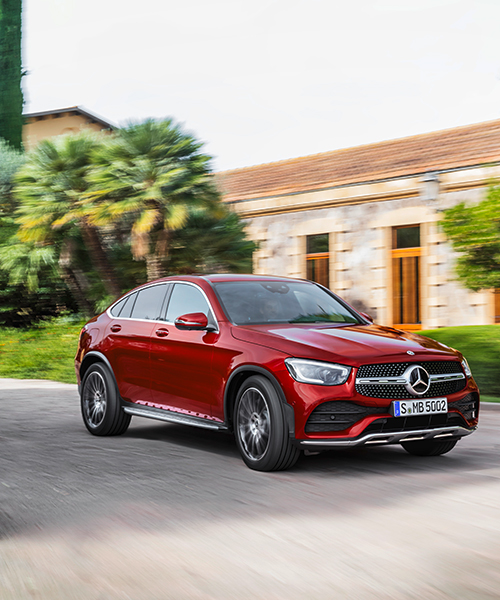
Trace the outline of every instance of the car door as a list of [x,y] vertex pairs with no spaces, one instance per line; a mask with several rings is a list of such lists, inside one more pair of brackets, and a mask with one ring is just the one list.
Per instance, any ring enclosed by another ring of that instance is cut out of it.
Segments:
[[123,399],[132,402],[143,403],[151,401],[150,382],[150,343],[151,335],[162,310],[168,284],[156,284],[139,289],[127,297],[120,306],[115,305],[108,314],[114,318],[107,327],[107,342],[106,354],[115,374],[120,394]]
[[175,327],[175,319],[184,314],[199,312],[206,314],[210,323],[217,327],[215,317],[204,292],[195,284],[184,282],[176,282],[173,287],[164,315],[164,323],[158,323],[151,336],[151,390],[153,403],[161,407],[185,412],[199,416],[211,416],[211,404],[214,400],[214,387],[212,367],[213,346],[219,336],[218,330],[210,332],[206,331],[180,330]]

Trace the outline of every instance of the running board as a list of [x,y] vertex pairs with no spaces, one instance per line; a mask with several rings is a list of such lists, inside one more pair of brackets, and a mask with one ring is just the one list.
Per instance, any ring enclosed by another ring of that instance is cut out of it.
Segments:
[[207,429],[216,430],[227,430],[227,426],[222,423],[190,415],[179,413],[165,409],[159,409],[154,407],[133,405],[128,403],[123,405],[124,412],[131,415],[149,418],[178,424],[194,426]]

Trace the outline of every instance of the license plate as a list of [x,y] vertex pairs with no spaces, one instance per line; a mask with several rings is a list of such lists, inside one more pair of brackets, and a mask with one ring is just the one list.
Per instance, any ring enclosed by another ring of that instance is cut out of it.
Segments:
[[411,400],[392,401],[392,415],[395,417],[403,417],[425,415],[443,413],[448,413],[448,407],[447,398],[435,398],[433,399]]

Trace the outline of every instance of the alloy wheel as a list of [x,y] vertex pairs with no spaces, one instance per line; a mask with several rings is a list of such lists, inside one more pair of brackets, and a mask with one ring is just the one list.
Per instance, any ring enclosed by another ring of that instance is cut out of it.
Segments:
[[258,460],[262,459],[268,450],[270,434],[270,417],[268,404],[263,394],[256,387],[251,387],[246,390],[241,397],[238,406],[237,424],[239,437],[244,451],[251,460]]
[[107,401],[107,394],[105,380],[98,371],[94,371],[88,375],[85,381],[82,397],[84,414],[88,425],[92,428],[97,428],[103,421],[106,413]]

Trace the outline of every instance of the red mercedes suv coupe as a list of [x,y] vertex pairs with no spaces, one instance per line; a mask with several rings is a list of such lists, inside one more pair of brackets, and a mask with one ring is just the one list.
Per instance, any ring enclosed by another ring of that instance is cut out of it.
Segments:
[[82,328],[75,362],[84,424],[93,435],[123,435],[133,415],[205,428],[233,431],[242,458],[250,468],[263,471],[281,470],[293,466],[302,451],[316,452],[337,447],[376,444],[401,444],[409,453],[422,456],[441,455],[452,449],[459,439],[478,428],[479,393],[465,358],[457,351],[423,336],[373,324],[369,316],[358,312],[329,290],[311,281],[256,275],[175,276],[145,284],[126,294]]

